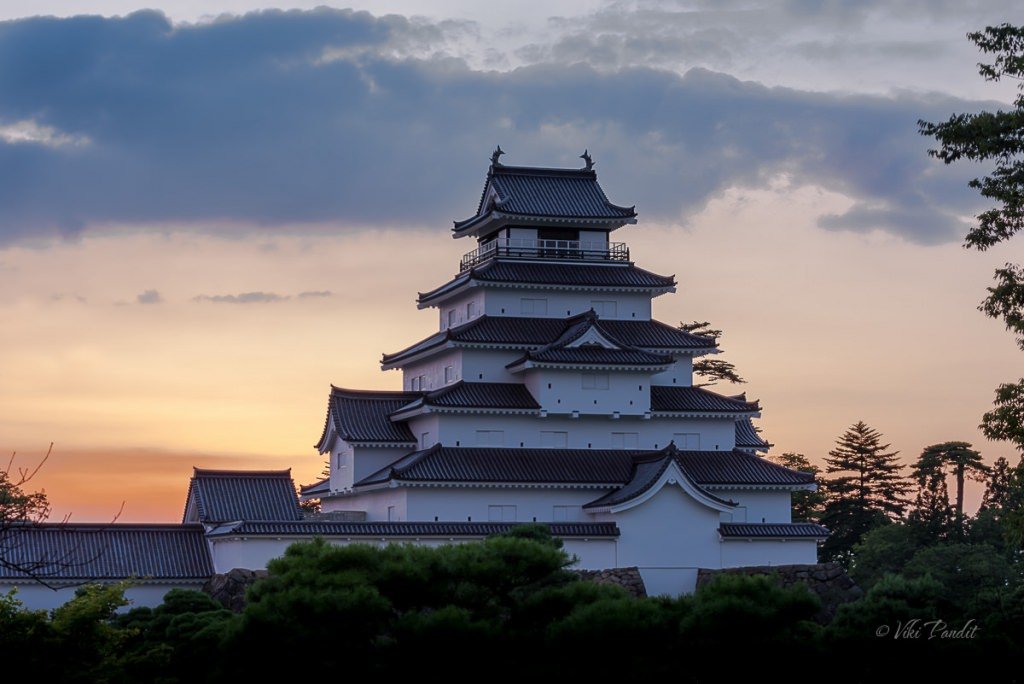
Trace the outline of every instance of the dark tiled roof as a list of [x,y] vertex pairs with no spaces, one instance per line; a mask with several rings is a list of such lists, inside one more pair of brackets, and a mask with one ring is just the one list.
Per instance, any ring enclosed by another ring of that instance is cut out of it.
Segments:
[[545,285],[636,290],[666,290],[675,286],[675,276],[662,276],[637,267],[630,263],[581,264],[550,262],[533,262],[495,258],[478,267],[461,273],[447,283],[431,291],[419,295],[418,302],[423,305],[440,295],[451,291],[472,280],[489,283],[518,283],[534,285]]
[[719,530],[722,538],[826,538],[829,534],[829,530],[821,525],[810,523],[721,523]]
[[325,478],[311,484],[300,486],[300,494],[303,496],[317,496],[329,493],[330,491],[330,478]]
[[756,412],[760,410],[758,403],[720,395],[705,389],[696,387],[662,386],[651,386],[651,411],[676,412],[729,412],[733,413]]
[[[428,449],[412,453],[358,482],[359,486],[381,483],[393,480],[414,482],[491,483],[535,483],[621,486],[632,480],[637,459],[646,460],[662,453],[633,450],[463,447],[448,447],[436,445]],[[792,485],[813,483],[813,475],[788,469],[744,451],[679,451],[679,463],[684,472],[698,485]]]
[[[522,167],[493,164],[489,170],[476,215],[463,221],[455,221],[455,230],[467,227],[495,210],[504,214],[528,217],[547,217],[567,219],[632,219],[637,215],[633,207],[622,207],[610,203],[598,183],[596,174],[593,170]],[[484,205],[492,189],[496,196],[492,206]]]
[[[258,522],[224,526],[211,532],[211,536],[246,535],[250,536],[269,535],[296,535],[394,537],[438,536],[486,536],[509,531],[519,523],[467,522],[353,522],[331,521],[303,521],[299,522]],[[547,525],[553,535],[559,537],[618,537],[619,531],[615,523],[551,523]]]
[[758,450],[765,450],[773,446],[762,438],[760,434],[754,426],[751,419],[748,418],[736,421],[736,447]]
[[[545,363],[555,363],[589,365],[655,366],[670,365],[675,360],[670,356],[656,354],[639,350],[622,349],[618,350],[583,346],[572,348],[550,349],[543,351],[529,353],[522,359]],[[516,360],[513,365],[521,362]]]
[[415,438],[405,424],[392,422],[389,417],[394,412],[420,397],[420,393],[410,392],[348,390],[332,386],[324,431],[316,447],[322,451],[331,448],[325,442],[332,426],[335,432],[345,440],[355,442],[375,442],[404,444],[415,443]]
[[[91,524],[49,523],[40,525],[15,525],[5,532],[0,545],[0,555],[10,564],[30,569],[33,575],[45,581],[82,580],[116,580],[132,577],[175,580],[200,580],[209,578],[214,572],[202,525],[118,524]],[[0,562],[0,578],[23,578],[27,575]]]
[[[634,458],[634,469],[631,479],[623,486],[585,505],[584,508],[591,508],[613,506],[627,502],[641,496],[651,489],[662,476],[672,462],[683,465],[681,459],[684,452],[678,451],[674,445],[670,446],[658,453],[644,457]],[[702,493],[710,499],[722,505],[735,506],[734,502],[726,501],[708,492],[701,489]],[[680,467],[683,477],[690,479],[684,467]],[[701,488],[691,481],[690,483],[699,489]]]
[[[522,317],[482,316],[465,324],[435,334],[401,351],[383,356],[382,363],[386,365],[412,356],[419,352],[451,342],[466,344],[485,344],[504,345],[526,349],[542,347],[553,343],[565,334],[568,329],[578,324],[587,313],[565,319]],[[597,329],[622,344],[640,349],[673,350],[685,351],[713,349],[717,346],[713,340],[688,333],[656,321],[598,319],[596,325]]]
[[[188,498],[194,505],[200,522],[207,523],[246,520],[296,520],[302,517],[290,471],[243,471],[209,470],[195,468],[189,489]],[[186,516],[190,506],[186,503]]]
[[452,385],[429,392],[423,396],[421,401],[423,405],[437,407],[464,408],[514,409],[534,410],[541,408],[525,385],[517,383],[459,382]]

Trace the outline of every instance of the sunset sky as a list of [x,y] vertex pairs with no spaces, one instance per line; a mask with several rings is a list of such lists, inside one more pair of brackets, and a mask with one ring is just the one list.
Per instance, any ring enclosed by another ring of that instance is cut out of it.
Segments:
[[349,10],[296,1],[273,8],[254,0],[6,0],[0,4],[0,319],[0,448],[30,467],[54,441],[54,454],[31,485],[46,489],[57,517],[105,521],[125,503],[121,521],[178,520],[192,467],[291,468],[299,483],[315,480],[323,464],[313,447],[322,429],[329,386],[397,388],[401,377],[379,371],[380,356],[416,341],[436,328],[436,312],[415,310],[415,296],[448,280],[471,243],[450,239],[451,221],[474,213],[492,149],[500,143],[509,165],[576,166],[585,147],[593,154],[602,185],[613,203],[638,206],[639,224],[617,231],[640,267],[678,277],[678,293],[655,299],[655,316],[669,324],[701,318],[725,330],[721,347],[750,383],[740,389],[765,407],[759,423],[778,451],[800,451],[819,463],[841,432],[858,419],[881,431],[908,463],[928,444],[950,440],[973,441],[989,462],[1014,450],[985,440],[976,427],[998,384],[1022,377],[1022,356],[1001,324],[976,311],[997,266],[1024,259],[1021,241],[980,253],[960,246],[971,217],[986,206],[966,183],[985,169],[930,160],[916,121],[1008,105],[1016,84],[986,84],[976,72],[979,55],[964,34],[998,22],[1024,23],[1020,2],[559,2],[364,2]]

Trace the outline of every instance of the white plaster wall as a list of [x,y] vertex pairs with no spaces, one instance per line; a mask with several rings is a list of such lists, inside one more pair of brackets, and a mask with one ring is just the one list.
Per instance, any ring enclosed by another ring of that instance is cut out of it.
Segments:
[[688,387],[692,385],[692,376],[693,358],[688,355],[677,355],[675,364],[666,370],[652,375],[649,382],[653,385],[666,386],[675,386]]
[[777,523],[791,523],[791,493],[787,491],[769,491],[716,489],[712,493],[721,498],[737,502],[739,506],[731,515],[723,513],[722,520],[726,522]]
[[641,416],[625,415],[616,420],[609,415],[584,415],[576,419],[564,414],[542,417],[530,415],[472,414],[424,414],[409,420],[409,425],[418,439],[425,430],[446,446],[478,447],[477,430],[501,430],[504,434],[501,446],[539,448],[546,446],[542,439],[542,432],[567,432],[567,448],[588,449],[623,448],[613,442],[612,433],[637,433],[637,449],[655,450],[666,447],[678,433],[699,433],[702,450],[732,451],[735,438],[735,426],[732,418],[707,418],[645,419]]
[[522,378],[509,372],[504,366],[524,356],[522,351],[508,350],[463,349],[461,360],[462,368],[461,373],[463,378],[468,382],[496,382],[519,383],[523,382]]
[[598,498],[609,491],[600,489],[547,489],[458,487],[444,488],[425,488],[415,487],[408,489],[408,506],[409,520],[421,521],[462,522],[489,522],[489,506],[507,505],[515,506],[516,522],[555,522],[555,506],[570,507],[563,511],[568,517],[557,522],[591,522],[594,518],[582,510],[583,505]]
[[643,504],[611,515],[611,519],[617,523],[621,533],[618,546],[618,562],[621,567],[638,566],[648,588],[648,594],[678,594],[692,591],[695,585],[697,568],[720,568],[721,559],[720,544],[717,532],[719,512],[699,503],[678,486],[667,485]]
[[[287,547],[294,543],[310,540],[307,538],[288,537],[272,539],[255,538],[245,539],[226,538],[214,542],[215,572],[225,573],[236,567],[254,570],[265,569],[270,560],[283,556]],[[575,556],[579,561],[572,566],[587,569],[601,569],[618,567],[616,563],[616,541],[612,539],[574,539],[565,540],[564,549],[570,557]],[[367,544],[378,547],[383,547],[389,544],[412,544],[434,548],[451,544],[465,543],[480,540],[444,538],[349,538],[327,537],[327,541],[333,545]]]
[[583,371],[542,369],[534,368],[523,372],[526,385],[541,406],[551,413],[570,413],[577,410],[581,414],[610,414],[616,410],[622,415],[641,415],[650,410],[650,372],[615,371],[607,373],[608,389],[583,389]]
[[[485,308],[484,298],[486,293],[482,287],[471,287],[466,291],[445,301],[438,306],[439,316],[439,330],[444,330],[450,327],[456,327],[475,319],[484,314]],[[472,301],[474,305],[474,315],[469,316],[469,305]],[[453,312],[450,317],[449,312]]]
[[367,521],[388,521],[388,507],[394,506],[392,521],[405,521],[411,519],[407,516],[406,495],[407,490],[403,488],[385,488],[361,493],[350,496],[335,497],[323,500],[322,507],[323,512],[340,511],[365,511]]
[[767,565],[808,564],[817,563],[817,544],[815,540],[729,540],[721,542],[721,567],[738,567]]
[[[17,586],[18,592],[16,598],[23,603],[26,608],[34,610],[51,610],[74,598],[77,587],[64,587],[54,590],[35,583],[18,584],[12,583],[0,583],[0,593],[6,593]],[[170,583],[163,584],[147,584],[129,588],[125,592],[125,596],[132,602],[126,607],[122,608],[117,612],[124,612],[137,607],[155,607],[161,604],[166,593],[175,588],[198,590],[202,589],[202,583]]]
[[[489,286],[481,289],[484,293],[484,311],[490,316],[556,318],[564,318],[586,312],[593,308],[597,309],[595,301],[615,301],[615,314],[605,313],[600,317],[618,320],[651,320],[651,297],[647,294],[639,294],[595,291],[587,292],[556,290],[541,286],[508,288]],[[522,298],[546,300],[546,313],[525,313],[521,302]]]
[[[462,350],[456,349],[451,349],[414,363],[403,367],[403,391],[413,391],[412,382],[415,377],[423,377],[423,385],[416,390],[422,391],[438,389],[448,384],[452,384],[462,378]],[[445,382],[445,370],[446,366],[452,366],[454,375],[451,382]]]

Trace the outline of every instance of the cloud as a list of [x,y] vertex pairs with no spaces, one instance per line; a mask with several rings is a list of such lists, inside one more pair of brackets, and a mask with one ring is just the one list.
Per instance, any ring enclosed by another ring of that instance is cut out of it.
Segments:
[[310,298],[322,298],[329,297],[333,296],[333,292],[324,290],[325,291],[306,291],[302,292],[297,295],[299,299]]
[[[848,96],[769,87],[699,68],[681,74],[640,67],[599,70],[583,64],[543,63],[504,72],[475,70],[443,54],[423,58],[461,27],[321,8],[313,11],[269,11],[194,25],[173,25],[158,12],[144,11],[121,17],[30,18],[0,24],[0,122],[33,122],[35,129],[90,142],[81,146],[0,142],[0,245],[79,234],[93,224],[188,224],[209,231],[272,230],[287,223],[290,231],[322,231],[324,223],[363,226],[443,225],[472,213],[491,147],[501,142],[510,164],[575,165],[584,147],[594,153],[604,186],[615,203],[637,205],[642,217],[679,221],[731,186],[763,187],[782,174],[798,185],[813,184],[849,195],[862,209],[824,223],[842,230],[887,230],[923,244],[953,240],[962,234],[961,218],[979,207],[964,172],[929,160],[915,121],[984,106],[940,96]],[[248,295],[218,295],[201,300],[235,302]],[[708,36],[712,44],[725,45],[723,37]],[[414,45],[416,57],[400,48]]]
[[248,292],[235,295],[230,294],[226,295],[200,295],[193,298],[194,302],[207,302],[237,304],[264,303],[272,303],[285,301],[290,298],[274,293],[262,292],[259,291],[255,292]]
[[138,294],[135,301],[139,304],[157,304],[162,302],[163,300],[159,292],[155,289],[150,289]]

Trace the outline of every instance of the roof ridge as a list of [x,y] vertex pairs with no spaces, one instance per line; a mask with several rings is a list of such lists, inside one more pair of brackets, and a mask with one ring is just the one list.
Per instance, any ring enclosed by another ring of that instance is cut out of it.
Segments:
[[418,396],[422,393],[403,390],[365,390],[344,388],[331,384],[331,392],[332,396],[339,396],[364,399],[369,399],[380,398],[380,400],[406,398],[402,395],[407,395],[413,397]]
[[207,477],[266,477],[270,476],[281,477],[291,477],[291,468],[281,470],[271,469],[258,470],[209,469],[207,469],[193,466],[193,478],[200,476]]

